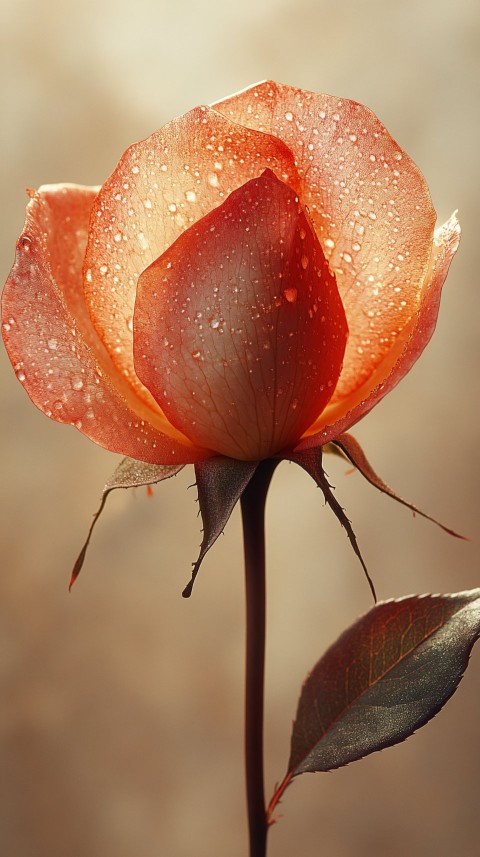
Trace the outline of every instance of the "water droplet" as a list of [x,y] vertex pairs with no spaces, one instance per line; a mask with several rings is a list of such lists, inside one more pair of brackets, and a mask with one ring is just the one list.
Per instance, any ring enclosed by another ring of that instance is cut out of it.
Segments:
[[377,219],[377,215],[372,211],[370,212],[369,212],[368,216],[371,220],[375,220]]
[[173,213],[177,212],[177,208],[176,204],[172,203],[168,205],[168,210]]
[[210,323],[211,328],[216,329],[218,329],[220,323],[218,319],[212,319]]
[[152,209],[152,203],[150,199],[145,199],[144,202],[144,207],[147,209]]
[[326,238],[324,244],[325,242],[325,246],[331,249],[333,249],[335,246],[335,242],[330,238]]
[[11,328],[11,325],[8,323],[4,323],[3,326],[3,330],[4,328],[5,332],[9,332]]
[[361,249],[361,245],[357,242],[355,242],[352,246],[352,250],[356,252],[357,252]]
[[139,244],[142,250],[147,250],[149,247],[149,243],[143,232],[139,232],[137,236]]
[[117,232],[114,237],[114,241],[117,243],[120,243],[122,239],[122,236],[120,232]]
[[309,258],[305,255],[302,255],[301,260],[301,265],[304,270],[308,267],[309,262]]
[[200,358],[201,354],[202,353],[198,350],[192,353],[193,360],[194,359],[196,360]]
[[219,185],[219,181],[218,177],[216,173],[209,173],[207,178],[208,184],[212,187],[218,187]]
[[285,113],[285,116],[286,120],[290,122],[293,121],[293,114],[289,111]]
[[348,264],[352,262],[352,258],[350,254],[346,252],[343,253],[343,258],[346,263]]
[[56,350],[58,346],[58,341],[57,339],[52,337],[48,339],[47,344],[49,349],[52,350]]
[[291,403],[291,406],[292,410],[296,410],[298,406],[298,399],[296,398],[294,398]]
[[61,410],[63,407],[63,402],[59,400],[56,400],[53,404],[54,409],[57,410]]
[[139,173],[139,169],[138,165],[134,165],[132,168],[132,172],[133,174],[137,174]]
[[304,240],[306,236],[306,232],[303,228],[299,230],[300,239],[303,240]]
[[291,303],[295,302],[297,298],[297,289],[293,287],[290,287],[285,289],[283,293],[286,300]]
[[95,414],[92,408],[88,408],[85,412],[85,417],[88,419],[94,419]]
[[134,326],[133,317],[129,317],[126,322],[127,328],[130,332],[133,332]]
[[196,194],[195,192],[190,190],[185,193],[185,196],[187,201],[192,203],[196,202]]
[[78,391],[79,391],[83,388],[84,384],[82,379],[80,378],[74,378],[72,382],[72,386],[73,390]]
[[351,142],[356,142],[357,140],[357,136],[353,133],[349,135],[349,138]]
[[19,381],[22,383],[26,380],[26,377],[23,371],[19,371],[16,373]]

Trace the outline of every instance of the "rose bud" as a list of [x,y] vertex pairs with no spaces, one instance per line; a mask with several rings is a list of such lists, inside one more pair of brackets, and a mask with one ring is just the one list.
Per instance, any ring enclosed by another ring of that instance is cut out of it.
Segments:
[[247,462],[301,452],[337,439],[400,381],[420,355],[434,329],[442,285],[460,236],[455,216],[435,231],[435,215],[423,175],[370,111],[359,104],[274,83],[262,83],[212,106],[194,109],[128,149],[101,189],[66,184],[44,186],[32,194],[15,262],[3,293],[3,334],[12,365],[33,402],[52,419],[71,424],[108,449],[151,464],[195,463],[219,454]]
[[51,418],[71,424],[108,449],[126,456],[109,481],[72,574],[72,584],[82,567],[92,531],[111,489],[159,483],[193,462],[204,529],[200,553],[184,595],[189,595],[201,562],[264,460],[290,458],[310,473],[346,532],[374,591],[350,522],[330,487],[322,466],[324,447],[344,456],[378,489],[424,515],[393,492],[374,471],[357,442],[346,432],[407,374],[434,332],[443,281],[458,245],[460,228],[455,216],[435,230],[435,214],[423,175],[369,110],[356,103],[266,81],[211,106],[198,108],[171,122],[145,140],[130,147],[102,188],[49,184],[32,193],[14,265],[3,293],[3,333],[10,360],[33,402]]

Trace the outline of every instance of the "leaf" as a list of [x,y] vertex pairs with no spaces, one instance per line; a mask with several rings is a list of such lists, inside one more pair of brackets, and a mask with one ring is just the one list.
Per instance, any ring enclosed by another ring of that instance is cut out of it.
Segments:
[[473,645],[480,634],[480,589],[449,595],[414,596],[378,604],[341,635],[318,662],[303,685],[292,733],[290,757],[287,774],[273,796],[269,809],[270,816],[292,778],[304,772],[327,771],[343,766],[368,754],[403,741],[434,716],[454,693],[465,671]]
[[352,436],[347,433],[343,433],[334,440],[330,446],[337,447],[344,455],[359,471],[367,481],[383,493],[410,509],[415,513],[434,523],[447,533],[459,539],[467,540],[466,537],[447,527],[421,510],[409,501],[405,500],[395,493],[375,472],[366,457],[364,452],[357,440]]
[[218,456],[195,464],[195,469],[200,509],[203,525],[203,537],[198,558],[193,567],[191,579],[182,593],[185,598],[190,597],[200,566],[206,554],[223,530],[235,506],[251,479],[258,465],[258,461],[244,461]]
[[353,549],[361,564],[375,602],[377,601],[375,587],[363,558],[351,523],[334,494],[323,469],[323,448],[320,446],[301,452],[294,453],[288,456],[289,460],[299,465],[313,478],[317,485],[322,491],[326,502],[330,507],[340,523],[345,529]]
[[112,490],[119,488],[131,488],[154,484],[171,477],[178,473],[184,466],[183,464],[177,465],[160,465],[150,464],[130,458],[124,458],[120,463],[104,487],[100,505],[94,516],[84,544],[76,560],[71,576],[69,587],[70,591],[83,566],[87,550],[92,536],[93,530],[104,507],[108,496]]

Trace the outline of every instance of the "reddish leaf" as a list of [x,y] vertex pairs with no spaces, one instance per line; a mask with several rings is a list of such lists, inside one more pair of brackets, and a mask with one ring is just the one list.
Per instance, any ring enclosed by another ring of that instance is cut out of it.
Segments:
[[304,772],[327,771],[340,767],[382,748],[401,742],[434,716],[454,693],[467,666],[471,649],[480,634],[480,589],[450,595],[434,595],[414,596],[378,604],[346,631],[318,662],[304,683],[293,728],[288,772],[272,798],[269,809],[269,818],[292,778]]
[[150,464],[130,458],[124,458],[116,469],[113,475],[107,482],[104,488],[100,505],[94,516],[84,544],[75,563],[70,580],[70,590],[75,582],[82,568],[94,528],[99,517],[103,510],[108,496],[112,490],[119,488],[131,488],[154,484],[164,480],[178,473],[185,465],[160,465]]

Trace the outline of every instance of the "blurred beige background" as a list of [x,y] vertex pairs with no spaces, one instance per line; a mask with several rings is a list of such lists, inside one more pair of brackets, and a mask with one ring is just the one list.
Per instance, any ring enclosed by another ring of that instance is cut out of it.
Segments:
[[[328,471],[352,520],[381,597],[431,591],[454,591],[480,585],[478,523],[478,378],[480,367],[478,276],[479,4],[474,0],[404,1],[244,0],[240,3],[94,0],[3,0],[1,11],[2,152],[1,267],[6,277],[23,220],[25,187],[65,180],[88,184],[102,183],[127,145],[198,103],[209,102],[265,77],[358,100],[371,106],[425,173],[441,221],[458,207],[464,236],[449,277],[435,338],[407,380],[355,430],[378,470],[398,491],[473,539],[463,544],[384,498],[335,460]],[[150,501],[143,490],[112,495],[94,538],[85,569],[71,596],[67,590],[68,575],[104,483],[119,461],[72,429],[50,422],[29,403],[2,350],[2,453],[0,619],[0,855],[7,857],[246,857],[246,836],[242,770],[243,596],[239,513],[206,560],[190,603],[179,597],[200,539],[191,468],[157,489]],[[476,651],[465,680],[449,705],[431,724],[404,744],[330,774],[300,778],[286,795],[283,820],[271,831],[270,857],[451,857],[477,855],[480,745],[480,651]],[[267,791],[283,775],[288,755],[290,726],[304,674],[339,632],[370,605],[368,588],[344,535],[307,476],[285,463],[276,474],[269,500],[269,624],[267,706]]]

